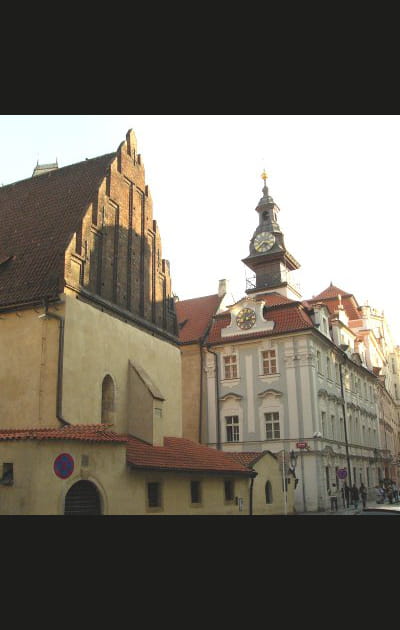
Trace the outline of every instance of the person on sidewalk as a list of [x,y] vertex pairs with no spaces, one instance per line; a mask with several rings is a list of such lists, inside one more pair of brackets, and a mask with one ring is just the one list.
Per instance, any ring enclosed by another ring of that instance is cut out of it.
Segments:
[[362,481],[359,490],[359,492],[361,497],[363,508],[367,507],[366,506],[367,500],[367,489],[363,483]]
[[327,491],[330,497],[331,507],[331,512],[338,511],[337,494],[337,490],[336,485],[337,484],[333,483],[331,488]]
[[353,503],[356,510],[358,509],[359,497],[359,491],[355,483],[354,483],[351,489],[351,495],[352,503]]
[[393,498],[396,504],[397,503],[399,502],[399,492],[398,487],[395,481],[392,484],[393,494]]
[[343,508],[346,508],[346,503],[344,487],[342,485],[341,490],[341,494],[343,506]]
[[350,499],[350,489],[347,483],[348,482],[345,482],[344,487],[345,497],[346,501],[346,505],[347,509],[349,507]]
[[378,504],[382,504],[384,501],[383,490],[381,486],[377,484],[375,487],[375,495],[376,503]]

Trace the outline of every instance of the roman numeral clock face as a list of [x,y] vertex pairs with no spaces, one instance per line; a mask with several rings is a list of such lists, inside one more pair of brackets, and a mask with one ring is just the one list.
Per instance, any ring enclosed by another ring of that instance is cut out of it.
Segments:
[[254,239],[254,248],[259,252],[264,252],[270,249],[274,245],[275,241],[275,237],[273,233],[264,231],[258,234]]
[[236,318],[236,322],[238,327],[244,330],[250,329],[254,325],[256,321],[256,315],[255,311],[249,308],[243,308],[238,314]]

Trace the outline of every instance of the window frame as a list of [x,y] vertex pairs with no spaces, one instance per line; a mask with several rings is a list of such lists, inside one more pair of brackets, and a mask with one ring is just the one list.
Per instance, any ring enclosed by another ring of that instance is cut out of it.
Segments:
[[[272,349],[265,349],[261,350],[261,360],[262,376],[269,376],[278,374],[278,369],[277,352],[273,347]],[[270,371],[266,371],[267,366],[269,365]],[[264,356],[267,355],[272,355],[273,352],[273,356]]]
[[[162,483],[159,481],[147,481],[146,486],[146,505],[148,511],[159,511],[163,509],[163,502]],[[150,486],[155,486],[157,490],[157,505],[151,505],[150,502],[151,497],[150,496]]]
[[[235,415],[228,415],[224,416],[225,421],[226,437],[226,443],[235,443],[240,442],[240,422],[239,415],[233,414]],[[229,439],[229,429],[231,429],[231,435],[233,439]],[[231,421],[228,425],[228,419],[231,419]],[[232,420],[236,417],[237,421]],[[237,435],[237,439],[233,438]]]
[[[236,353],[233,353],[222,356],[223,362],[223,368],[224,380],[235,380],[239,378],[239,372],[238,357]],[[227,376],[228,372],[235,372],[235,375]],[[229,364],[226,362],[233,359],[233,361]]]
[[[264,424],[265,430],[266,440],[270,441],[271,440],[277,440],[281,439],[281,428],[280,415],[279,411],[268,411],[264,413]],[[271,426],[271,437],[268,436],[268,431],[267,426],[269,423]],[[278,425],[278,435],[276,435],[276,426],[274,425]],[[267,416],[271,416],[271,419],[268,419]]]

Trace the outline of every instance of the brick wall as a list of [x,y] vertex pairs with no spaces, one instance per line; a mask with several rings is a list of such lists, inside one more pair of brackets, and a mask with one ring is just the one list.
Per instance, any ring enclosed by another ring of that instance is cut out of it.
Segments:
[[134,133],[130,130],[118,149],[116,157],[103,181],[99,183],[98,194],[92,201],[67,250],[65,260],[65,279],[68,287],[79,292],[81,287],[173,334],[177,334],[176,319],[172,296],[169,263],[162,258],[162,246],[157,224],[153,217],[152,202],[148,187],[145,183],[145,171],[139,154]]

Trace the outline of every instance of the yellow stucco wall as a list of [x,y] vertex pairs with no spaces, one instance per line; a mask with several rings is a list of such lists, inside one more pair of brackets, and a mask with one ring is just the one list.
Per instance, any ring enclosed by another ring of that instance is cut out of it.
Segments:
[[[266,453],[254,466],[254,470],[258,473],[254,481],[253,490],[253,515],[285,515],[285,496],[283,492],[283,481],[279,463],[275,457],[268,453]],[[291,514],[294,510],[294,478],[290,475],[290,483],[288,483],[286,514]],[[272,503],[266,503],[265,486],[269,480],[272,487]]]
[[[54,320],[38,319],[44,309],[30,310],[1,314],[0,321],[0,428],[17,428],[37,426],[59,426],[56,417],[56,393],[58,350],[58,322]],[[63,310],[58,311],[61,315]]]
[[[170,473],[129,469],[125,463],[125,449],[124,445],[83,443],[75,441],[33,440],[0,443],[0,471],[4,462],[14,464],[14,482],[12,486],[0,486],[0,515],[63,515],[65,495],[74,483],[82,479],[87,479],[95,484],[99,491],[104,515],[246,515],[248,511],[248,500],[244,500],[242,512],[234,502],[224,502],[224,476],[189,473]],[[54,472],[53,467],[55,458],[62,453],[68,453],[73,457],[75,465],[72,475],[66,479],[60,479]],[[162,508],[147,508],[147,482],[156,481],[162,483]],[[202,500],[199,506],[190,505],[190,480],[200,480]],[[234,495],[247,497],[248,478],[234,477]],[[88,455],[89,463],[87,467],[81,467],[82,455]]]
[[142,366],[164,397],[162,422],[165,436],[182,436],[181,385],[181,360],[179,348],[148,333],[107,314],[69,295],[65,295],[65,329],[63,383],[63,401],[62,414],[66,420],[74,424],[85,423],[96,423],[101,421],[101,402],[102,382],[106,374],[110,374],[114,381],[116,393],[115,418],[115,430],[120,433],[128,432],[128,406],[129,360],[131,359]]
[[199,442],[200,387],[200,349],[198,344],[192,344],[181,347],[182,357],[182,409],[183,437]]

